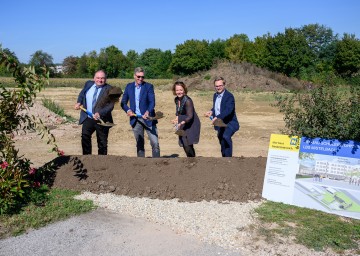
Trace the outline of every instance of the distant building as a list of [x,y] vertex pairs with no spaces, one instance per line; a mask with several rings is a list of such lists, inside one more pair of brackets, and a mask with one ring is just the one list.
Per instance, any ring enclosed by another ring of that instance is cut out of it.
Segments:
[[56,65],[55,68],[55,73],[63,73],[63,66],[61,65]]
[[56,65],[52,67],[49,68],[51,69],[55,72],[53,73],[63,73],[63,65]]

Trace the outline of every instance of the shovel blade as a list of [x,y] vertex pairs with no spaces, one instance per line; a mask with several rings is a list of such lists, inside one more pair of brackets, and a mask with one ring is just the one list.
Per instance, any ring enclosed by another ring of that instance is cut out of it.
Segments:
[[176,131],[175,130],[175,134],[179,136],[184,136],[185,135],[185,131],[181,129],[180,129]]
[[227,127],[227,124],[224,123],[223,120],[219,119],[216,119],[213,124],[214,126],[221,127]]

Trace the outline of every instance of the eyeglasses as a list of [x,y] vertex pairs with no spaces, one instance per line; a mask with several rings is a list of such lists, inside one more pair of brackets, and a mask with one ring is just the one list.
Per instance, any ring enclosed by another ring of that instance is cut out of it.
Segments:
[[144,76],[135,76],[139,79],[141,78],[144,79]]

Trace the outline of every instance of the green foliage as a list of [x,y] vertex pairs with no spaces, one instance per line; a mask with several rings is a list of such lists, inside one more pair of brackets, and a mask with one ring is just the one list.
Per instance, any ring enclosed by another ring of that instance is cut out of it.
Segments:
[[70,56],[68,57],[66,57],[63,61],[63,66],[64,70],[63,70],[65,74],[69,75],[67,76],[72,76],[76,74],[77,69],[78,57]]
[[299,77],[300,69],[304,67],[308,67],[313,59],[313,55],[304,35],[293,29],[286,29],[284,34],[278,33],[276,36],[268,38],[266,46],[266,54],[265,63],[266,67],[273,71],[285,74],[285,75],[295,77]]
[[334,67],[338,74],[345,77],[350,77],[359,73],[360,71],[360,40],[356,39],[354,35],[345,34],[343,39],[336,44],[336,53],[334,61]]
[[149,48],[144,51],[138,58],[135,64],[144,68],[146,73],[146,77],[150,79],[157,78],[171,78],[172,74],[168,70],[172,59],[172,55],[170,51],[166,51],[164,52],[159,49]]
[[261,37],[256,37],[254,41],[255,42],[249,42],[245,43],[244,48],[244,61],[247,62],[252,63],[260,67],[265,67],[265,63],[264,60],[265,58],[267,41],[270,36],[269,34]]
[[170,69],[174,74],[181,75],[187,75],[192,74],[199,71],[206,70],[210,68],[212,64],[212,60],[210,58],[208,50],[208,42],[204,40],[201,41],[197,40],[189,40],[184,42],[184,44],[180,44],[176,46],[176,49],[174,54],[170,65]]
[[50,54],[47,53],[42,51],[43,50],[37,50],[33,55],[32,53],[31,58],[29,62],[29,65],[34,67],[36,73],[40,73],[43,72],[43,68],[46,67],[46,69],[50,70],[51,72],[50,76],[52,76],[54,75],[54,71],[49,67],[54,67],[53,58]]
[[360,102],[360,87],[338,87],[331,85],[323,85],[314,88],[304,93],[286,94],[275,94],[276,103],[275,106],[279,108],[280,112],[284,113],[285,129],[283,132],[290,135],[304,136],[312,138],[318,137],[330,139],[347,140],[351,140],[360,141],[360,110],[359,106]]
[[80,193],[68,190],[52,189],[50,192],[46,186],[43,186],[37,190],[32,192],[29,197],[30,204],[26,206],[17,213],[10,215],[0,215],[0,223],[2,223],[2,228],[0,231],[0,238],[4,238],[13,235],[19,235],[30,229],[39,228],[51,223],[68,218],[68,217],[84,213],[96,208],[91,200],[77,200],[73,197]]
[[245,51],[244,49],[246,44],[249,43],[249,39],[247,35],[245,34],[235,34],[226,41],[226,45],[224,50],[226,58],[235,63],[244,61],[244,57]]
[[345,218],[339,216],[305,208],[297,207],[275,202],[267,201],[255,210],[261,221],[271,223],[277,223],[272,230],[268,231],[268,236],[277,233],[288,236],[294,236],[297,242],[315,250],[320,251],[330,248],[338,252],[342,252],[348,249],[359,250],[360,228],[360,220]]
[[27,109],[33,105],[33,101],[37,94],[44,86],[48,79],[49,73],[45,70],[40,75],[36,73],[34,68],[24,68],[20,66],[16,59],[12,58],[5,52],[0,49],[0,65],[5,65],[10,73],[12,73],[17,88],[7,89],[0,83],[0,148],[1,152],[0,159],[0,214],[12,211],[27,200],[27,195],[40,186],[40,180],[35,178],[41,175],[42,169],[37,170],[31,167],[31,161],[18,155],[18,150],[14,148],[13,134],[20,130],[37,129],[42,137],[47,136],[48,142],[58,154],[64,154],[58,148],[55,143],[55,139],[49,131],[43,124],[41,120],[37,120],[28,114]]
[[91,74],[94,74],[97,70],[101,69],[106,71],[107,75],[107,77],[111,78],[124,77],[127,69],[128,71],[130,68],[129,62],[122,52],[122,51],[113,45],[110,46],[102,49],[101,49],[100,53],[98,57],[98,66],[95,71],[93,68],[90,68]]
[[214,41],[211,41],[208,47],[209,57],[212,61],[213,62],[214,62],[218,60],[226,59],[225,52],[226,41],[219,39],[218,39]]

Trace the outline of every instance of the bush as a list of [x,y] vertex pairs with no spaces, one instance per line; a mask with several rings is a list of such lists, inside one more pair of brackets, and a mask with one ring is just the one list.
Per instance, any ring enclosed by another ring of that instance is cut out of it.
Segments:
[[289,95],[277,94],[275,96],[276,104],[273,104],[284,114],[285,128],[283,132],[290,135],[306,136],[312,138],[319,137],[328,139],[351,140],[360,141],[360,110],[359,106],[360,102],[360,88],[352,86],[335,86],[331,84],[316,87],[304,93],[297,93]]
[[47,143],[52,145],[52,150],[61,155],[64,153],[56,146],[54,137],[40,119],[38,120],[28,114],[26,110],[32,106],[37,93],[43,88],[48,79],[48,72],[44,69],[44,74],[36,74],[34,68],[28,68],[20,67],[18,62],[9,56],[0,49],[0,65],[4,65],[12,75],[15,81],[16,87],[12,89],[7,89],[4,85],[0,84],[0,146],[1,153],[0,158],[0,214],[6,213],[16,210],[29,199],[28,195],[31,195],[33,191],[38,189],[43,181],[43,177],[47,176],[46,172],[52,169],[50,165],[40,169],[31,168],[31,162],[30,160],[18,155],[18,150],[14,148],[13,134],[21,130],[36,129],[42,137],[47,136],[48,140]]

